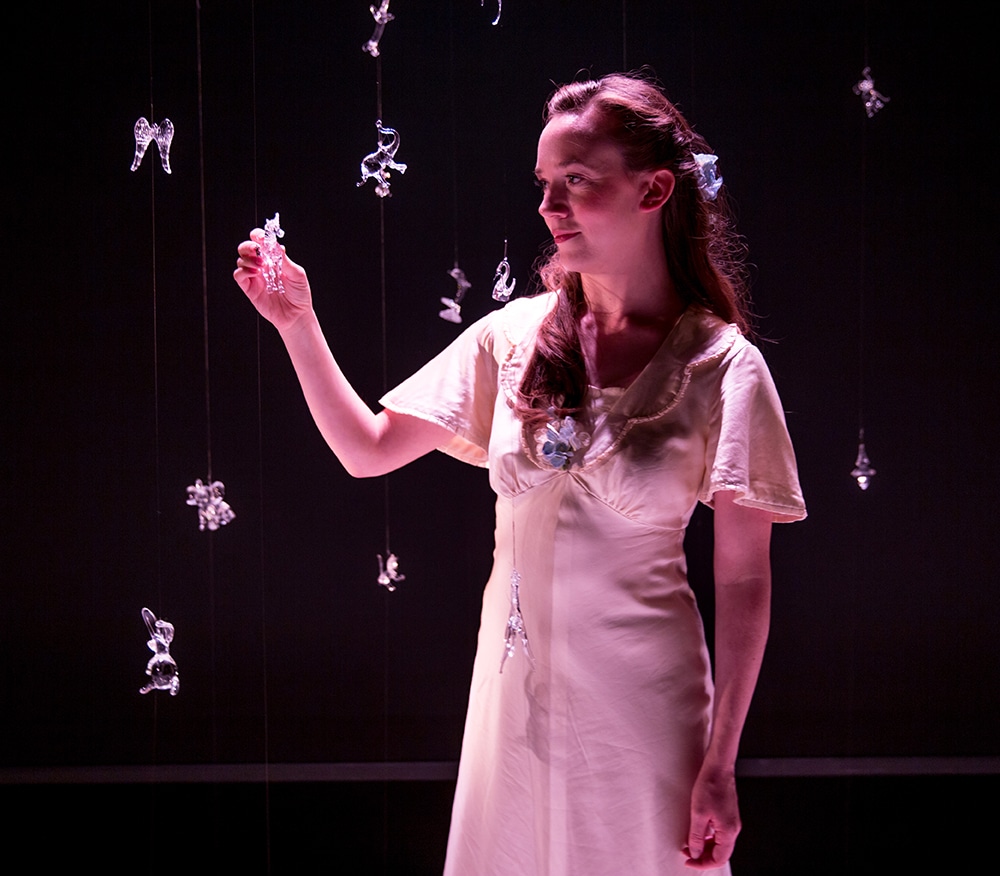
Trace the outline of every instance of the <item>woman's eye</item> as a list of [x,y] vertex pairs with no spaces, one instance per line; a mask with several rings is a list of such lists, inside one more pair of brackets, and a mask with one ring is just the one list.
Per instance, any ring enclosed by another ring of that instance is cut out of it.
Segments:
[[547,187],[547,183],[543,180],[535,177],[534,182],[535,186],[544,191]]
[[566,176],[567,183],[572,184],[576,184],[582,182],[583,178],[581,176],[572,174]]

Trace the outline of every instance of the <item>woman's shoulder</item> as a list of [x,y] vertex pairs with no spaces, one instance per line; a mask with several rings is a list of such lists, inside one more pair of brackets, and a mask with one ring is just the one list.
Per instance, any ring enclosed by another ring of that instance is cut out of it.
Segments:
[[674,356],[688,367],[696,367],[724,359],[748,346],[752,346],[746,339],[735,324],[729,323],[708,310],[692,305],[684,314],[673,339]]
[[499,327],[509,344],[515,346],[534,336],[542,322],[555,305],[558,292],[543,292],[538,294],[514,299],[493,314]]

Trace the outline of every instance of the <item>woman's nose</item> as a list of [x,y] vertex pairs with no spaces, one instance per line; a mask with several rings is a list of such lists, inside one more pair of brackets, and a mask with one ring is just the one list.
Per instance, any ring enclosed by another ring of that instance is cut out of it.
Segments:
[[543,196],[538,208],[538,212],[544,217],[549,216],[558,216],[565,215],[566,209],[566,204],[565,199],[558,191],[557,187],[549,186],[544,191]]

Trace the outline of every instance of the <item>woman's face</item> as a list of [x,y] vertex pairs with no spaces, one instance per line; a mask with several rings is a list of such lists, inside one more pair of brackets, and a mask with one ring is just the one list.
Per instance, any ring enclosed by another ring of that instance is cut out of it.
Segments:
[[[597,113],[586,111],[580,114],[560,114],[550,120],[540,136],[535,174],[543,194],[539,209],[557,246],[561,263],[565,269],[584,274],[615,274],[634,269],[643,255],[642,247],[654,241],[662,248],[659,209],[663,202],[649,201],[650,187],[656,172],[628,172],[621,149],[604,134]],[[672,174],[660,170],[659,176],[666,174],[672,187]]]

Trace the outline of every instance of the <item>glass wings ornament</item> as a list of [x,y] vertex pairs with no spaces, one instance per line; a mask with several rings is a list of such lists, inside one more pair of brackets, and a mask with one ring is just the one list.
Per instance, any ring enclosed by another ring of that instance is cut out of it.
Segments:
[[405,580],[405,575],[400,573],[398,559],[394,553],[390,553],[384,562],[381,554],[377,554],[379,566],[379,574],[377,580],[379,585],[384,587],[390,592],[394,592],[396,589],[395,583]]
[[203,484],[202,479],[197,479],[194,484],[188,487],[186,504],[198,507],[199,530],[216,530],[232,521],[236,517],[230,506],[223,500],[225,489],[224,484],[220,481],[214,481],[208,485]]
[[381,120],[377,120],[378,141],[377,150],[369,154],[361,161],[361,180],[357,183],[358,187],[364,186],[369,179],[376,179],[375,191],[379,197],[384,198],[391,195],[390,188],[390,170],[395,170],[402,174],[407,170],[407,164],[395,162],[395,155],[398,149],[400,140],[398,132],[391,128],[383,127]]
[[890,98],[882,94],[875,89],[870,67],[865,67],[862,73],[862,78],[853,87],[853,93],[863,97],[867,116],[871,118],[889,102]]
[[510,279],[511,268],[507,258],[507,241],[505,238],[504,251],[504,256],[498,265],[496,269],[492,294],[493,299],[504,303],[509,300],[516,285],[516,279]]
[[179,675],[176,662],[169,653],[170,644],[174,636],[174,626],[165,620],[157,619],[152,611],[144,607],[141,612],[150,635],[147,645],[153,653],[153,657],[147,662],[146,673],[151,680],[140,689],[140,694],[146,694],[153,690],[169,690],[172,696],[177,695],[179,688]]
[[172,173],[169,162],[169,152],[174,133],[173,123],[168,119],[164,119],[158,124],[152,124],[144,117],[140,117],[134,127],[134,133],[136,146],[134,158],[130,169],[134,172],[138,169],[150,143],[155,142],[160,155],[161,164],[167,175]]
[[285,293],[282,277],[283,251],[277,239],[284,237],[285,232],[280,226],[280,214],[276,212],[273,218],[266,221],[264,229],[264,238],[258,249],[264,263],[263,269],[268,293]]
[[462,323],[461,312],[461,303],[467,291],[471,286],[456,260],[455,266],[447,273],[456,281],[457,289],[454,299],[445,297],[440,298],[440,302],[446,307],[438,313],[439,317],[447,321],[458,324]]
[[362,50],[368,53],[374,58],[378,58],[380,53],[379,44],[382,37],[386,24],[395,18],[388,10],[390,0],[382,0],[378,7],[370,5],[370,11],[375,21],[375,28],[372,37],[362,46]]

